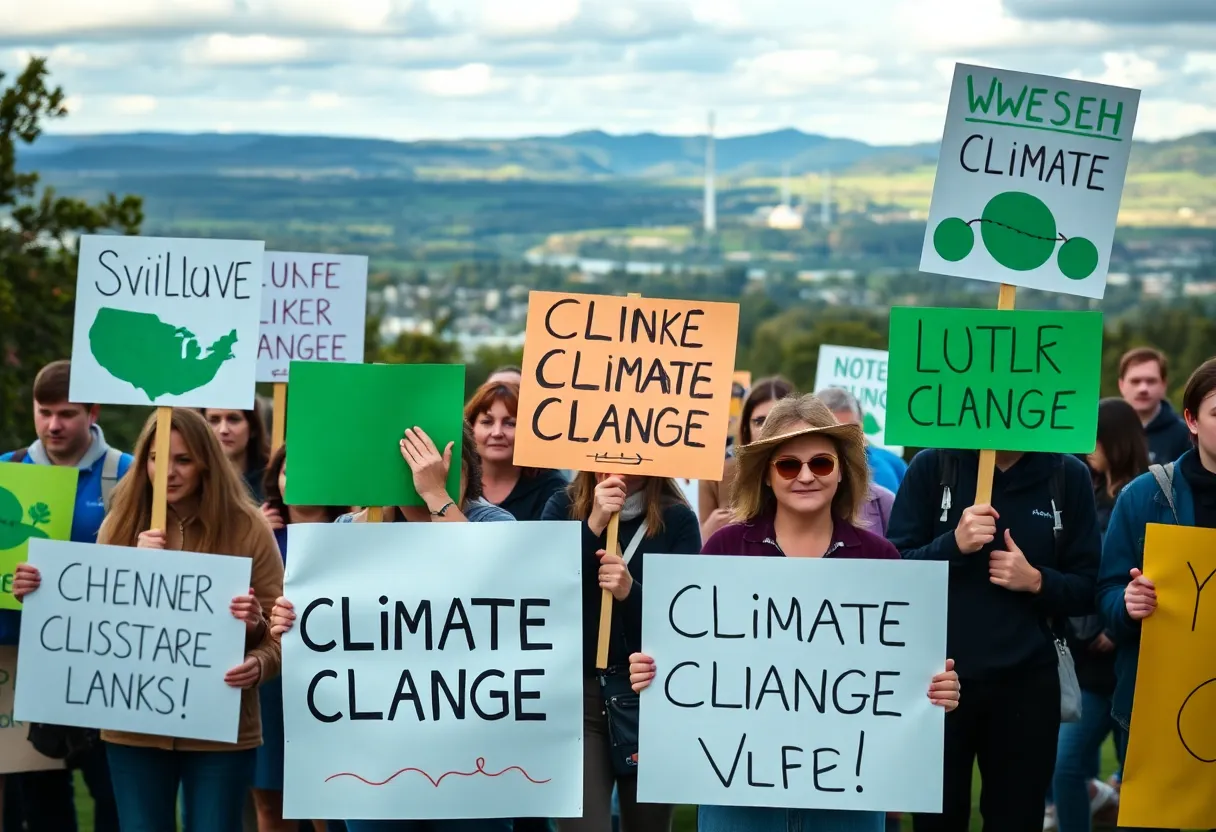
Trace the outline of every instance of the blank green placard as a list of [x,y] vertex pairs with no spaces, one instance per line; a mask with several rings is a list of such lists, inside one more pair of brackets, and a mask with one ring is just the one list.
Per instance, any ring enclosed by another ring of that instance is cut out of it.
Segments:
[[461,365],[351,364],[291,361],[286,444],[289,451],[286,503],[294,505],[422,506],[410,472],[398,446],[406,428],[418,426],[429,435],[441,453],[448,442],[454,443],[446,488],[452,500],[459,499],[465,372]]
[[1089,453],[1095,448],[1103,331],[1101,313],[978,309],[893,308],[890,319],[886,440],[896,445],[956,449],[984,449],[1032,452]]

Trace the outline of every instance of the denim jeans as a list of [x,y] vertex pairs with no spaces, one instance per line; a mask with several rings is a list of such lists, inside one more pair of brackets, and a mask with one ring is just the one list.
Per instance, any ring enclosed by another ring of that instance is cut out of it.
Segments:
[[701,806],[698,810],[698,832],[884,832],[886,821],[884,812],[715,806]]
[[511,819],[451,819],[449,820],[346,820],[347,832],[512,832],[513,825]]
[[1082,689],[1082,715],[1079,722],[1061,724],[1052,790],[1059,832],[1091,832],[1089,781],[1099,776],[1101,748],[1107,737],[1117,727],[1111,715],[1111,697]]
[[245,797],[252,782],[256,758],[255,749],[239,751],[176,751],[125,746],[108,742],[107,753],[122,832],[162,832],[176,828],[177,800],[180,786],[183,801],[182,832],[229,832],[242,829]]

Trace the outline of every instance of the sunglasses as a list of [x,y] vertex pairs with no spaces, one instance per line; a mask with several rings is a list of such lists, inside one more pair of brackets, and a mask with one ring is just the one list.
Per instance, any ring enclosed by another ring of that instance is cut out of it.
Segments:
[[819,454],[806,461],[793,457],[781,457],[773,461],[773,467],[777,474],[786,480],[792,480],[798,477],[805,465],[813,476],[820,478],[828,477],[836,470],[837,460],[835,456],[828,454]]

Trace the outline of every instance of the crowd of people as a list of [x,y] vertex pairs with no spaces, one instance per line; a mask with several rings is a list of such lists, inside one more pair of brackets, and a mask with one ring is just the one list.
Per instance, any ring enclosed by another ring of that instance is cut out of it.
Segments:
[[[1112,734],[1121,764],[1128,737],[1141,623],[1157,606],[1152,576],[1142,574],[1144,527],[1155,522],[1216,528],[1216,358],[1197,368],[1185,386],[1181,416],[1167,402],[1168,364],[1161,353],[1147,348],[1130,351],[1120,366],[1119,397],[1099,402],[1096,448],[1083,458],[1060,454],[997,452],[991,502],[976,505],[978,453],[924,449],[910,463],[865,441],[857,398],[838,388],[804,393],[782,378],[758,379],[747,394],[721,482],[700,482],[695,512],[677,480],[519,468],[513,461],[520,378],[518,368],[497,370],[467,403],[458,493],[446,490],[450,450],[404,424],[399,448],[424,506],[382,507],[384,522],[578,521],[583,529],[584,776],[582,817],[436,821],[284,820],[282,799],[284,748],[279,640],[296,618],[283,587],[288,524],[367,521],[367,507],[286,505],[287,447],[269,453],[267,414],[257,411],[173,409],[166,530],[150,530],[157,419],[150,418],[130,455],[107,446],[96,405],[69,402],[69,362],[43,367],[33,382],[35,443],[0,460],[79,469],[73,541],[247,556],[253,560],[250,594],[231,599],[231,614],[246,624],[246,659],[224,676],[242,695],[239,741],[226,744],[54,726],[30,726],[36,748],[67,758],[70,768],[4,777],[3,827],[41,832],[74,831],[73,770],[80,770],[92,797],[97,832],[167,832],[180,820],[187,831],[370,830],[657,832],[670,828],[674,807],[637,802],[636,774],[619,764],[609,738],[604,689],[643,691],[659,671],[644,650],[642,598],[646,553],[689,552],[742,556],[939,560],[949,562],[948,655],[939,674],[924,680],[926,697],[946,711],[943,811],[912,817],[917,832],[963,832],[970,828],[972,779],[977,760],[983,779],[980,807],[986,830],[1083,832],[1117,801],[1118,783],[1099,780],[1099,750]],[[876,832],[899,827],[900,817],[873,812],[701,806],[697,821],[702,832]],[[1066,713],[1058,666],[1061,649],[1074,656],[1081,697],[1079,720]],[[595,668],[601,590],[614,597],[607,672]],[[22,563],[12,584],[19,599],[39,590],[38,570]],[[0,644],[17,644],[20,612],[0,610]],[[606,552],[606,529],[619,516],[620,552]]]

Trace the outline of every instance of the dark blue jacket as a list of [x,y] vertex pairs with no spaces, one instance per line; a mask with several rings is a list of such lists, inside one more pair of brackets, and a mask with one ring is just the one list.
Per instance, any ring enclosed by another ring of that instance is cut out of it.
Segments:
[[[1125,611],[1124,590],[1130,581],[1130,569],[1143,567],[1144,543],[1147,523],[1176,524],[1166,497],[1150,472],[1138,477],[1122,491],[1115,505],[1105,538],[1097,584],[1097,604],[1106,628],[1113,634],[1116,645],[1116,688],[1112,703],[1112,716],[1127,730],[1130,726],[1140,644],[1141,622],[1132,620]],[[1195,526],[1194,502],[1190,486],[1180,471],[1180,459],[1173,474],[1174,501],[1178,514],[1178,525]],[[1182,457],[1195,454],[1193,449]]]
[[[964,509],[975,502],[979,454],[974,451],[924,450],[914,458],[903,481],[891,513],[887,536],[905,559],[936,560],[949,562],[947,654],[955,659],[959,677],[981,679],[1004,678],[1032,667],[1049,666],[1057,661],[1050,622],[1094,612],[1094,581],[1101,550],[1090,472],[1075,456],[1045,453],[1028,453],[1006,471],[995,470],[992,503],[999,515],[996,540],[974,554],[962,555],[953,534]],[[1001,588],[989,580],[989,553],[995,549],[1005,549],[1004,530],[1008,529],[1027,560],[1043,577],[1039,595]],[[940,456],[953,455],[956,466],[956,487],[952,489],[950,508],[943,517]],[[1060,542],[1055,541],[1050,483],[1059,465],[1064,465]]]

